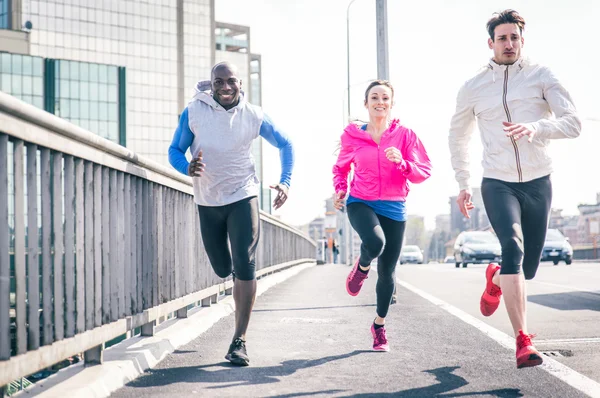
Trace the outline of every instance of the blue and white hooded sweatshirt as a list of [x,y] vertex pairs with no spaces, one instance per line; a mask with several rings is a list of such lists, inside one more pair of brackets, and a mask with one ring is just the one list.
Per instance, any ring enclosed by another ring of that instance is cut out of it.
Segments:
[[255,162],[251,152],[253,140],[261,136],[271,144],[279,149],[281,162],[281,172],[280,183],[289,187],[294,163],[294,152],[290,139],[274,125],[270,118],[262,112],[261,108],[248,103],[241,91],[238,105],[226,111],[209,93],[200,89],[206,86],[206,82],[199,82],[196,87],[196,94],[182,113],[169,150],[169,163],[180,172],[188,176],[189,163],[184,154],[189,150],[193,158],[202,150],[205,169],[201,177],[193,177],[194,196],[196,204],[204,206],[224,206],[252,196],[258,196],[260,189],[259,181],[256,175]]

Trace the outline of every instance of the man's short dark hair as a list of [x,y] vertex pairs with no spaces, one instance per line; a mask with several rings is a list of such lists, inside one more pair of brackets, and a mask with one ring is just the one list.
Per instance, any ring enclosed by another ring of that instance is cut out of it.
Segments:
[[490,37],[493,41],[495,40],[494,33],[497,26],[504,24],[515,24],[519,27],[521,36],[525,27],[525,21],[516,10],[508,9],[500,12],[494,13],[492,18],[487,22],[487,29]]
[[214,76],[214,74],[217,69],[226,68],[235,73],[237,70],[236,66],[231,63],[227,61],[223,61],[216,64],[212,67],[211,72],[211,81]]

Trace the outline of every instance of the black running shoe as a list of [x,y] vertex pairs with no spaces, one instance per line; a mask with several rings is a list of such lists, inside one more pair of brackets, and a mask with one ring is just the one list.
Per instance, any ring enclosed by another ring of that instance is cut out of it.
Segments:
[[240,338],[236,338],[230,345],[229,350],[225,358],[227,360],[231,362],[232,364],[240,366],[248,366],[250,361],[246,350],[245,341]]

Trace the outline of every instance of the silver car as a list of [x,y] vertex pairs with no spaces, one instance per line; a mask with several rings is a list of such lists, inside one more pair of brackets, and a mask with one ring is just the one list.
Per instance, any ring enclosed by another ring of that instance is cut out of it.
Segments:
[[563,261],[568,265],[572,264],[573,249],[569,242],[569,239],[564,236],[558,229],[548,229],[547,232],[542,254],[541,261],[552,261],[554,265],[558,265],[559,261]]
[[501,262],[501,247],[498,238],[491,231],[465,231],[458,236],[455,242],[454,249],[455,265],[457,268],[461,266],[466,268],[469,263],[474,263]]
[[423,264],[423,251],[416,245],[409,245],[402,247],[400,257],[400,264],[411,263]]

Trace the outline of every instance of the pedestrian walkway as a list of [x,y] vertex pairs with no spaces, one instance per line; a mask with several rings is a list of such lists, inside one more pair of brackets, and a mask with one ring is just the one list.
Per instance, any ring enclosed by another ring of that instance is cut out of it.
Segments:
[[248,334],[248,349],[252,365],[244,368],[232,367],[224,358],[233,331],[233,316],[225,317],[199,337],[168,356],[157,366],[112,395],[116,397],[257,397],[261,396],[282,397],[316,396],[359,397],[367,396],[390,397],[581,397],[585,395],[538,368],[517,370],[513,353],[495,342],[476,329],[408,290],[400,287],[398,304],[391,307],[387,320],[388,337],[392,351],[388,353],[372,352],[369,328],[375,313],[375,272],[371,273],[359,297],[349,297],[343,284],[350,267],[342,265],[325,265],[310,268],[272,288],[258,298]]

